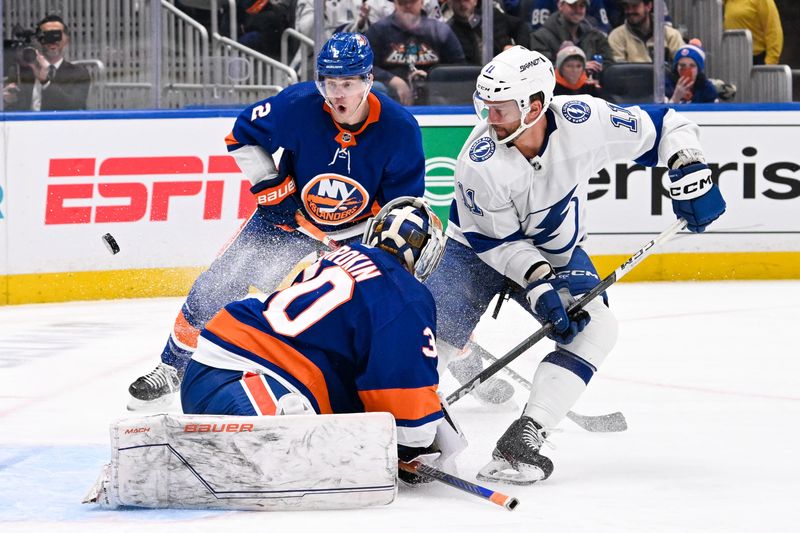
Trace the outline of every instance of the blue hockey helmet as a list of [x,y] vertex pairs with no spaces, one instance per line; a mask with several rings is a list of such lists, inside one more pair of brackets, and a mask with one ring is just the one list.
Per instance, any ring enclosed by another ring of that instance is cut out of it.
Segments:
[[349,76],[365,76],[372,71],[374,56],[368,40],[365,36],[359,33],[335,33],[322,47],[317,58],[317,78]]
[[446,241],[441,221],[422,198],[403,196],[395,199],[386,204],[375,217],[370,219],[362,240],[364,244],[383,249],[396,257],[404,267],[418,279],[423,282],[438,266],[443,256]]

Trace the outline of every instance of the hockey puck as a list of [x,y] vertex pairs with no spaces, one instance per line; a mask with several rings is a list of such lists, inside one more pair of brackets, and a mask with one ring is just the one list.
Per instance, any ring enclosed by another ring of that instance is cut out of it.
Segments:
[[104,244],[111,254],[116,254],[121,250],[117,242],[114,238],[110,233],[107,233],[102,236],[102,239]]

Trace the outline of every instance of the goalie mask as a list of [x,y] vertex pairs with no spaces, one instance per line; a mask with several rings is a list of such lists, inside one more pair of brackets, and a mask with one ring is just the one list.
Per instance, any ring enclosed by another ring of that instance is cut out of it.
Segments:
[[443,233],[441,221],[423,199],[409,196],[404,196],[387,203],[374,218],[370,219],[362,240],[364,244],[383,249],[397,257],[401,264],[420,281],[424,281],[438,266],[444,253],[446,238]]
[[[529,50],[519,45],[502,52],[483,68],[477,79],[473,100],[476,112],[481,120],[485,120],[490,124],[505,124],[519,120],[521,124],[515,131],[503,139],[497,139],[494,129],[490,127],[490,133],[494,140],[502,144],[508,143],[539,121],[552,100],[555,86],[555,76],[552,63],[539,52]],[[525,123],[525,118],[530,110],[531,97],[539,93],[543,94],[542,113],[530,123]]]

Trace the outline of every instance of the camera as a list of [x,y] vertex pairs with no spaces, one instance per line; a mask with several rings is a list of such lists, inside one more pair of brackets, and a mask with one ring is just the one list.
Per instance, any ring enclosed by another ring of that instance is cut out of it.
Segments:
[[37,53],[36,49],[33,45],[33,41],[36,36],[36,30],[28,30],[19,25],[15,25],[12,31],[12,38],[3,41],[3,49],[4,55],[7,53],[13,57],[16,62],[28,65],[35,62]]

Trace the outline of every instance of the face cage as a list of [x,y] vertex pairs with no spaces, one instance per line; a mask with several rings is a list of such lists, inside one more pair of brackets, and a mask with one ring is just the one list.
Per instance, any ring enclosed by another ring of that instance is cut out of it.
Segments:
[[443,256],[447,238],[444,234],[441,221],[435,213],[425,204],[411,197],[401,197],[384,206],[376,216],[369,219],[361,243],[372,246],[370,242],[374,235],[376,225],[384,220],[390,211],[406,205],[411,205],[424,211],[429,221],[438,230],[431,233],[427,242],[414,265],[414,276],[423,283],[437,268]]

